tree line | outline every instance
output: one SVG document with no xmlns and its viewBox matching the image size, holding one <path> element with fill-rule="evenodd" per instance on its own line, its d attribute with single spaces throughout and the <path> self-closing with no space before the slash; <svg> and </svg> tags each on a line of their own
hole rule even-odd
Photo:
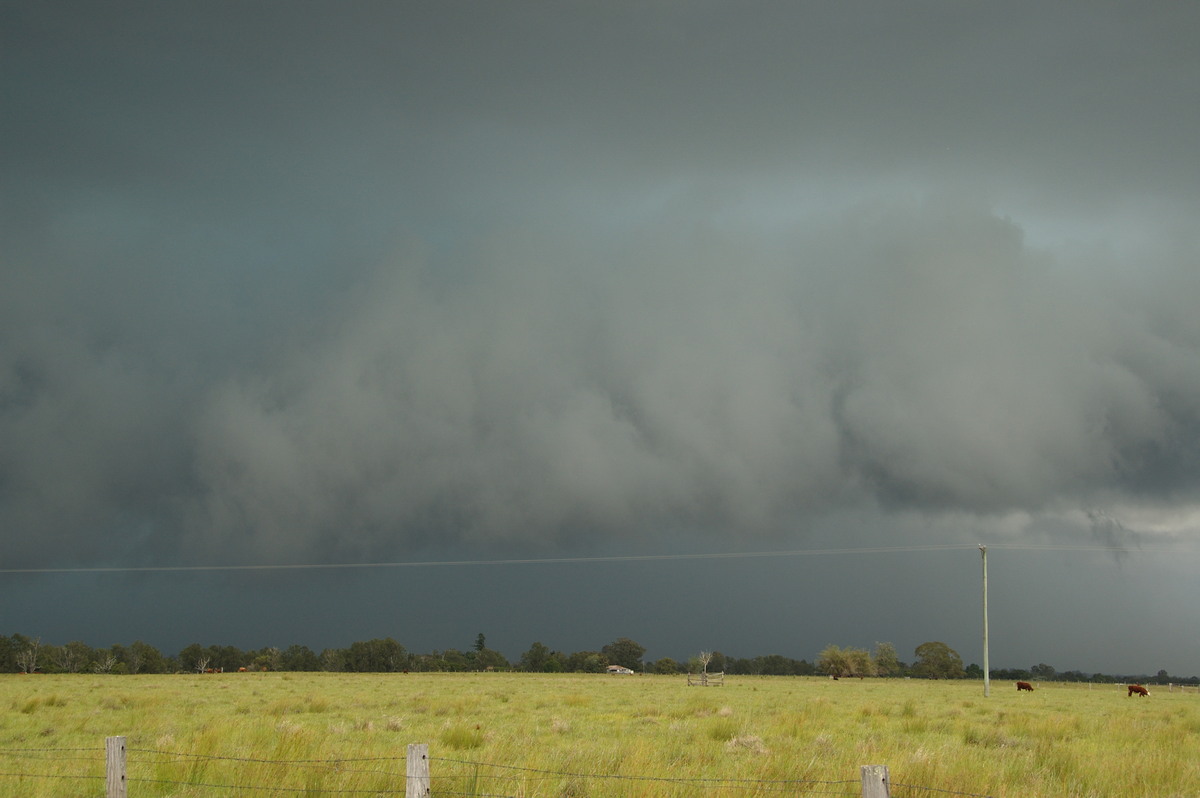
<svg viewBox="0 0 1200 798">
<path fill-rule="evenodd" d="M 916 648 L 912 664 L 901 661 L 892 643 L 878 643 L 874 651 L 830 645 L 821 651 L 814 662 L 774 654 L 743 658 L 728 656 L 719 651 L 705 651 L 682 661 L 669 657 L 646 661 L 645 647 L 628 638 L 620 638 L 596 650 L 561 652 L 536 641 L 514 662 L 489 647 L 482 632 L 466 650 L 452 648 L 424 653 L 411 652 L 392 637 L 355 642 L 344 648 L 328 648 L 318 651 L 296 644 L 283 648 L 241 649 L 235 646 L 190 644 L 175 654 L 166 654 L 143 641 L 97 649 L 77 640 L 59 646 L 19 634 L 0 636 L 0 673 L 80 673 L 127 674 L 200 673 L 212 670 L 357 672 L 361 673 L 437 671 L 452 672 L 507 670 L 546 673 L 602 673 L 611 665 L 619 665 L 637 673 L 674 674 L 722 671 L 730 675 L 859 677 L 982 678 L 982 669 L 975 663 L 964 667 L 960 655 L 943 642 L 926 642 Z M 1200 677 L 1177 678 L 1160 669 L 1156 676 L 1087 674 L 1077 671 L 1059 672 L 1049 665 L 1039 664 L 1027 669 L 992 669 L 991 678 L 1001 680 L 1079 681 L 1200 684 Z"/>
</svg>

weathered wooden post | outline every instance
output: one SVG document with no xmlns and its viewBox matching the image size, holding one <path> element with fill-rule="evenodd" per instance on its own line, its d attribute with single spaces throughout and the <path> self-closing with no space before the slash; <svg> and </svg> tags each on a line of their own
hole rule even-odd
<svg viewBox="0 0 1200 798">
<path fill-rule="evenodd" d="M 886 765 L 866 765 L 861 767 L 862 798 L 890 798 L 888 769 Z"/>
<path fill-rule="evenodd" d="M 406 798 L 427 798 L 431 797 L 430 772 L 428 754 L 428 744 L 408 744 L 407 749 L 406 774 Z"/>
<path fill-rule="evenodd" d="M 126 780 L 126 736 L 111 736 L 106 738 L 106 798 L 127 798 Z"/>
</svg>

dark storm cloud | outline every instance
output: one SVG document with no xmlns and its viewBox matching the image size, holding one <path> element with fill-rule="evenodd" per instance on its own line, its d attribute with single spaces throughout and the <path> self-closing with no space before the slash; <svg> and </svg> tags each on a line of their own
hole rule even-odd
<svg viewBox="0 0 1200 798">
<path fill-rule="evenodd" d="M 433 525 L 440 535 L 524 539 L 575 533 L 698 527 L 745 533 L 781 530 L 803 516 L 866 500 L 907 508 L 1001 513 L 1170 493 L 1169 488 L 1195 484 L 1193 469 L 1157 487 L 1145 485 L 1164 454 L 1193 448 L 1194 409 L 1186 400 L 1197 381 L 1195 324 L 1157 335 L 1144 307 L 1100 281 L 1082 285 L 1023 244 L 1018 226 L 968 205 L 937 203 L 878 203 L 769 249 L 749 237 L 662 225 L 641 240 L 580 255 L 570 245 L 523 234 L 491 240 L 475 278 L 446 295 L 423 286 L 420 272 L 400 268 L 374 287 L 322 346 L 291 357 L 280 369 L 214 388 L 198 430 L 198 471 L 209 511 L 200 523 L 282 545 L 355 531 L 385 539 Z"/>
<path fill-rule="evenodd" d="M 1169 516 L 1155 528 L 1195 533 L 1200 342 L 1195 232 L 1199 64 L 1188 37 L 1196 12 L 1169 4 L 1100 13 L 1089 7 L 975 9 L 955 3 L 801 6 L 698 4 L 288 5 L 72 7 L 11 4 L 4 13 L 3 267 L 0 288 L 0 521 L 20 533 L 8 553 L 17 564 L 394 558 L 411 546 L 463 542 L 532 546 L 689 532 L 754 538 L 802 530 L 847 507 L 998 519 L 1050 517 L 1088 531 L 1087 508 Z"/>
</svg>

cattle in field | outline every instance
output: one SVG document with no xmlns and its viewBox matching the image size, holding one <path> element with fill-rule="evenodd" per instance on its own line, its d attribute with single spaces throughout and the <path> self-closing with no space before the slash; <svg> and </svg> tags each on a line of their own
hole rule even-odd
<svg viewBox="0 0 1200 798">
<path fill-rule="evenodd" d="M 1034 689 L 1030 683 L 1022 681 L 1016 682 L 1016 687 L 1017 691 L 1028 691 L 1032 692 Z"/>
<path fill-rule="evenodd" d="M 1140 696 L 1149 697 L 1149 690 L 1142 685 L 1132 684 L 1127 686 L 1128 692 L 1127 697 L 1129 697 L 1136 693 Z"/>
</svg>

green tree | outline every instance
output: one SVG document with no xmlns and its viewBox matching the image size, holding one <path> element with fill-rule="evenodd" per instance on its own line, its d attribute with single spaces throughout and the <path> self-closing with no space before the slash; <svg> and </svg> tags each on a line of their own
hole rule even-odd
<svg viewBox="0 0 1200 798">
<path fill-rule="evenodd" d="M 394 672 L 403 670 L 407 662 L 407 656 L 404 647 L 395 640 L 390 638 L 354 642 L 346 651 L 345 670 L 352 672 Z"/>
<path fill-rule="evenodd" d="M 34 673 L 39 671 L 42 652 L 42 644 L 40 638 L 30 639 L 24 637 L 24 643 L 17 652 L 16 660 L 19 670 L 24 673 Z M 22 636 L 15 635 L 12 637 L 17 638 Z"/>
<path fill-rule="evenodd" d="M 917 659 L 912 668 L 913 675 L 925 678 L 961 678 L 965 676 L 965 672 L 962 660 L 958 653 L 944 643 L 935 641 L 923 643 L 915 649 Z"/>
<path fill-rule="evenodd" d="M 510 663 L 502 653 L 486 647 L 476 652 L 474 658 L 476 666 L 479 670 L 506 670 L 510 667 Z"/>
<path fill-rule="evenodd" d="M 125 660 L 129 673 L 149 673 L 154 674 L 166 672 L 166 663 L 160 651 L 155 647 L 138 639 L 125 652 Z"/>
<path fill-rule="evenodd" d="M 194 643 L 187 646 L 179 652 L 178 657 L 181 668 L 189 671 L 202 672 L 208 667 L 210 667 L 211 657 L 203 646 L 197 643 Z"/>
<path fill-rule="evenodd" d="M 484 634 L 481 631 L 477 636 L 474 645 L 474 649 L 477 653 L 483 651 L 486 647 L 486 639 Z"/>
<path fill-rule="evenodd" d="M 848 657 L 850 668 L 848 675 L 858 677 L 873 676 L 876 672 L 875 664 L 870 654 L 866 649 L 851 648 L 846 650 Z"/>
<path fill-rule="evenodd" d="M 1031 676 L 1036 679 L 1046 681 L 1054 680 L 1056 676 L 1056 669 L 1049 665 L 1044 663 L 1040 663 L 1031 667 L 1030 672 Z"/>
<path fill-rule="evenodd" d="M 456 649 L 448 649 L 441 653 L 441 669 L 449 671 L 458 672 L 467 671 L 471 670 L 472 664 L 471 660 L 464 654 Z"/>
<path fill-rule="evenodd" d="M 280 670 L 291 671 L 319 671 L 321 667 L 320 657 L 306 646 L 293 644 L 282 653 L 280 666 Z"/>
<path fill-rule="evenodd" d="M 541 642 L 534 642 L 529 649 L 521 657 L 519 661 L 519 668 L 524 671 L 531 672 L 545 672 L 551 659 L 552 651 Z"/>
<path fill-rule="evenodd" d="M 832 677 L 837 678 L 849 674 L 851 670 L 850 654 L 848 649 L 843 649 L 837 645 L 829 644 L 819 654 L 817 658 L 817 665 L 818 669 Z"/>
<path fill-rule="evenodd" d="M 604 671 L 609 662 L 606 656 L 600 652 L 588 651 L 573 652 L 568 658 L 566 664 L 567 670 L 573 672 L 596 673 Z"/>
<path fill-rule="evenodd" d="M 641 659 L 647 649 L 629 638 L 620 638 L 601 648 L 601 653 L 607 657 L 607 664 L 616 664 L 637 672 L 641 672 Z"/>
<path fill-rule="evenodd" d="M 320 656 L 321 670 L 325 672 L 341 672 L 346 670 L 346 653 L 345 649 L 327 648 L 322 651 Z"/>
<path fill-rule="evenodd" d="M 94 658 L 94 653 L 91 647 L 80 641 L 71 641 L 58 648 L 58 654 L 57 665 L 62 672 L 73 673 L 89 670 L 91 663 Z"/>
<path fill-rule="evenodd" d="M 4 636 L 0 636 L 0 672 L 10 673 L 17 670 L 16 657 L 16 653 L 18 649 L 18 643 L 11 638 Z"/>
<path fill-rule="evenodd" d="M 91 667 L 92 671 L 98 674 L 118 674 L 127 672 L 127 665 L 121 661 L 122 647 L 115 646 L 108 649 L 97 649 Z"/>
<path fill-rule="evenodd" d="M 652 669 L 655 674 L 671 675 L 676 675 L 680 673 L 681 669 L 679 663 L 675 660 L 669 657 L 664 657 L 654 662 Z"/>
<path fill-rule="evenodd" d="M 250 658 L 249 667 L 254 670 L 261 671 L 279 671 L 283 669 L 283 653 L 276 647 L 268 647 L 255 654 L 247 653 Z"/>
<path fill-rule="evenodd" d="M 901 673 L 902 667 L 899 661 L 895 646 L 889 642 L 876 642 L 874 665 L 876 673 L 881 676 L 895 676 Z"/>
</svg>

